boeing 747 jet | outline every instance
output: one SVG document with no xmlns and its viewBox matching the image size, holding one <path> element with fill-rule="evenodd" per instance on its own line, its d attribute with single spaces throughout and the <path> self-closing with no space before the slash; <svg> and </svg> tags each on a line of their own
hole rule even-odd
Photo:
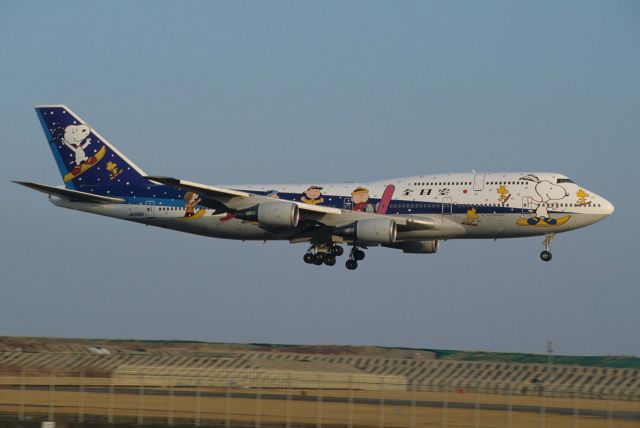
<svg viewBox="0 0 640 428">
<path fill-rule="evenodd" d="M 54 186 L 22 181 L 14 182 L 49 195 L 54 205 L 154 226 L 211 237 L 246 240 L 284 240 L 294 243 L 306 243 L 308 248 L 303 258 L 305 263 L 332 266 L 344 252 L 344 245 L 351 246 L 345 265 L 350 270 L 356 269 L 369 247 L 380 246 L 408 253 L 436 253 L 439 241 L 453 239 L 495 239 L 536 236 L 544 236 L 544 249 L 539 256 L 544 261 L 551 261 L 550 245 L 556 234 L 591 225 L 612 214 L 615 208 L 609 201 L 559 173 L 531 172 L 458 173 L 414 176 L 358 183 L 337 183 L 267 184 L 222 186 L 205 184 L 177 178 L 148 175 L 111 144 L 90 125 L 64 105 L 36 106 L 36 111 L 65 185 Z"/>
</svg>

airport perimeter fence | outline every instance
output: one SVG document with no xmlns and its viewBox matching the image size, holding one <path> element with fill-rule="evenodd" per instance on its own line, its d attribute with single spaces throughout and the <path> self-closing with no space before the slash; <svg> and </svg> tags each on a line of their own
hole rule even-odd
<svg viewBox="0 0 640 428">
<path fill-rule="evenodd" d="M 542 382 L 526 386 L 453 385 L 444 380 L 429 383 L 409 382 L 405 376 L 264 369 L 204 369 L 123 366 L 112 372 L 44 370 L 23 369 L 16 373 L 0 372 L 0 421 L 56 421 L 82 423 L 178 425 L 240 427 L 280 426 L 285 428 L 307 426 L 382 427 L 453 426 L 480 426 L 491 421 L 491 426 L 521 427 L 532 426 L 580 426 L 580 422 L 598 420 L 601 424 L 587 426 L 640 426 L 640 390 L 622 394 L 585 391 L 578 387 L 546 387 Z"/>
</svg>

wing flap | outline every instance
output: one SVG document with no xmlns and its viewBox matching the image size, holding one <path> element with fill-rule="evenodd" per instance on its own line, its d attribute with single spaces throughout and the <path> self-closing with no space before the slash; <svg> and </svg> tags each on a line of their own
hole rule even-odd
<svg viewBox="0 0 640 428">
<path fill-rule="evenodd" d="M 99 203 L 106 204 L 123 203 L 124 199 L 120 198 L 110 197 L 88 193 L 70 189 L 57 187 L 36 183 L 20 181 L 12 181 L 15 183 L 40 192 L 65 198 L 75 202 Z"/>
</svg>

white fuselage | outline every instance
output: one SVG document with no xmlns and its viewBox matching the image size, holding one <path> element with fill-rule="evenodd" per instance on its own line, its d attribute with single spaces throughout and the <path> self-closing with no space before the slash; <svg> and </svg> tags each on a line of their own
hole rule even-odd
<svg viewBox="0 0 640 428">
<path fill-rule="evenodd" d="M 590 225 L 610 215 L 614 209 L 612 204 L 602 197 L 574 183 L 564 175 L 553 173 L 462 173 L 457 174 L 423 175 L 360 183 L 313 184 L 322 196 L 310 199 L 305 193 L 311 188 L 310 184 L 240 185 L 226 187 L 251 192 L 273 195 L 278 198 L 318 204 L 341 209 L 376 212 L 389 185 L 394 187 L 393 195 L 387 202 L 386 215 L 434 219 L 442 225 L 432 230 L 422 230 L 398 233 L 398 241 L 434 239 L 489 238 L 493 239 L 532 236 L 563 232 Z M 198 206 L 198 216 L 185 217 L 184 200 L 155 198 L 129 200 L 124 204 L 96 204 L 72 202 L 52 196 L 52 202 L 60 206 L 181 231 L 213 237 L 248 240 L 290 239 L 290 236 L 264 229 L 254 223 L 233 218 L 229 214 Z M 366 189 L 368 200 L 362 201 Z"/>
</svg>

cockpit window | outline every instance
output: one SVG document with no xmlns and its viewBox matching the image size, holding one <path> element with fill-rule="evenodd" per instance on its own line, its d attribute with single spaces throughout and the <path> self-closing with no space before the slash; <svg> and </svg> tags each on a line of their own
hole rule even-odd
<svg viewBox="0 0 640 428">
<path fill-rule="evenodd" d="M 567 178 L 560 178 L 556 180 L 558 184 L 563 183 L 573 183 L 573 181 L 571 179 Z"/>
</svg>

